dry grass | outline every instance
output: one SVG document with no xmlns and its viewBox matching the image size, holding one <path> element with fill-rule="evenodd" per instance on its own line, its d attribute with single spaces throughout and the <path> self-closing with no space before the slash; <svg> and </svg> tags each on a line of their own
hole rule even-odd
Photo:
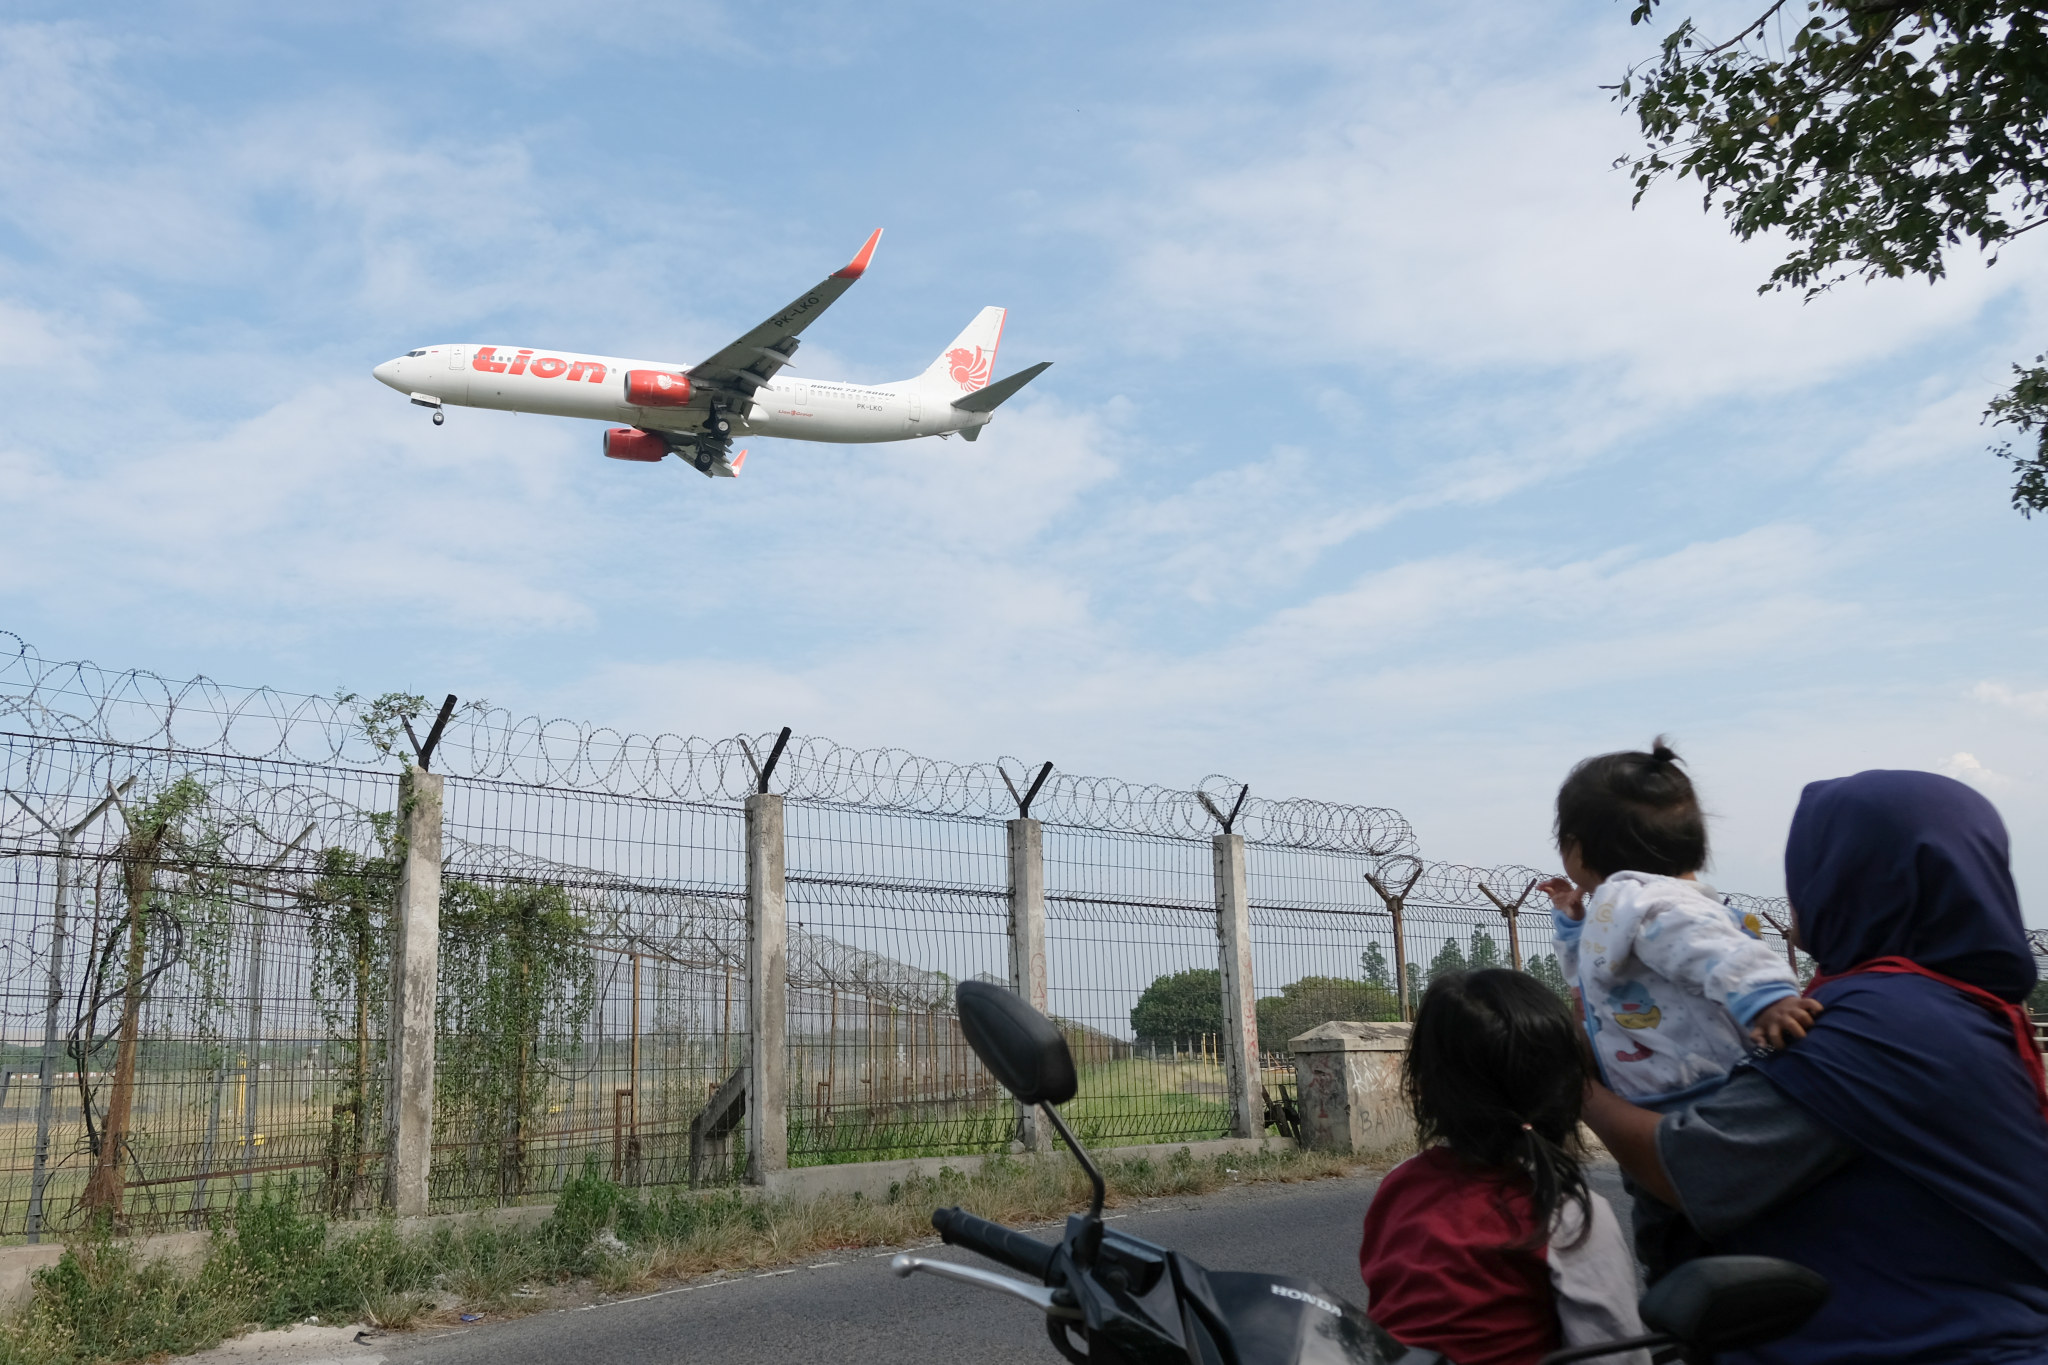
<svg viewBox="0 0 2048 1365">
<path fill-rule="evenodd" d="M 401 1238 L 390 1223 L 331 1228 L 299 1209 L 293 1189 L 271 1190 L 239 1209 L 232 1229 L 222 1229 L 205 1264 L 188 1274 L 164 1262 L 138 1263 L 126 1245 L 105 1241 L 82 1242 L 37 1277 L 31 1302 L 0 1321 L 0 1365 L 97 1365 L 201 1350 L 245 1329 L 316 1317 L 327 1322 L 359 1319 L 391 1331 L 449 1320 L 464 1311 L 516 1317 L 572 1299 L 641 1292 L 663 1281 L 771 1268 L 833 1252 L 904 1245 L 927 1240 L 933 1208 L 955 1204 L 1011 1226 L 1038 1226 L 1085 1207 L 1090 1189 L 1079 1168 L 1063 1155 L 988 1160 L 973 1176 L 941 1166 L 932 1177 L 904 1181 L 878 1200 L 849 1195 L 761 1197 L 740 1191 L 657 1190 L 649 1199 L 606 1181 L 592 1168 L 566 1186 L 547 1222 L 525 1228 L 494 1227 L 481 1221 Z M 1291 1150 L 1198 1159 L 1184 1148 L 1166 1160 L 1108 1156 L 1103 1162 L 1112 1206 L 1155 1195 L 1199 1195 L 1233 1184 L 1311 1180 L 1346 1174 L 1369 1162 Z"/>
<path fill-rule="evenodd" d="M 384 1330 L 406 1330 L 421 1324 L 438 1306 L 433 1298 L 423 1294 L 403 1292 L 376 1292 L 365 1297 L 361 1318 L 367 1325 Z"/>
</svg>

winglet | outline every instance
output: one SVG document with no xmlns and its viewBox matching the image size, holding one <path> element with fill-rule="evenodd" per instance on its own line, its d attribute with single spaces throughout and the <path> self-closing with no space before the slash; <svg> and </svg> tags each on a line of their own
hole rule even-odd
<svg viewBox="0 0 2048 1365">
<path fill-rule="evenodd" d="M 832 278 L 842 278 L 855 281 L 860 278 L 870 262 L 882 233 L 882 229 L 876 229 L 866 241 L 864 245 L 849 264 L 833 274 Z"/>
<path fill-rule="evenodd" d="M 731 477 L 736 477 L 740 474 L 747 456 L 747 450 L 743 449 L 731 459 L 730 464 Z"/>
</svg>

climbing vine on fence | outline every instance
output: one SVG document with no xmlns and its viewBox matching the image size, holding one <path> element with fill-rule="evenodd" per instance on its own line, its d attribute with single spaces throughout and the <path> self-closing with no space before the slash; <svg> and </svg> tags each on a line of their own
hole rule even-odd
<svg viewBox="0 0 2048 1365">
<path fill-rule="evenodd" d="M 550 1087 L 573 1063 L 596 998 L 596 974 L 589 944 L 590 918 L 561 887 L 524 883 L 493 885 L 458 880 L 445 883 L 441 903 L 441 945 L 437 1006 L 436 1123 L 445 1156 L 437 1156 L 437 1178 L 454 1178 L 466 1190 L 509 1198 L 525 1189 L 532 1138 L 547 1111 Z"/>
<path fill-rule="evenodd" d="M 371 815 L 382 853 L 365 856 L 343 847 L 330 847 L 319 853 L 316 875 L 303 897 L 314 951 L 310 991 L 325 1023 L 336 1082 L 324 1162 L 322 1202 L 329 1216 L 340 1216 L 368 1203 L 367 1172 L 381 1144 L 383 1088 L 379 1082 L 385 1056 L 384 1025 L 388 1012 L 392 913 L 398 869 L 389 814 Z"/>
</svg>

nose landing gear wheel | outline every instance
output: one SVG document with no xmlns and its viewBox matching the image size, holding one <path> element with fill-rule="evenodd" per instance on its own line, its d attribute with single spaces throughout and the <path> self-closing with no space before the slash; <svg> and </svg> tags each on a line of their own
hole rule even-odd
<svg viewBox="0 0 2048 1365">
<path fill-rule="evenodd" d="M 436 411 L 432 415 L 432 423 L 437 426 L 442 425 L 445 420 L 444 412 Z"/>
</svg>

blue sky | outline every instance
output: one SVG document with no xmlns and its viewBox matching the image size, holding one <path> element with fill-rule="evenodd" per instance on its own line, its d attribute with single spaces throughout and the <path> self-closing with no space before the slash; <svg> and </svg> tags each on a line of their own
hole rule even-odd
<svg viewBox="0 0 2048 1365">
<path fill-rule="evenodd" d="M 1672 734 L 1715 814 L 1720 884 L 1773 893 L 1785 823 L 1803 781 L 1877 765 L 1953 771 L 2001 804 L 2035 918 L 2048 923 L 2048 629 L 2037 606 L 2046 526 L 2015 516 L 1977 416 L 2013 361 L 2040 350 L 2048 272 L 2031 237 L 1992 271 L 1960 258 L 1948 282 L 1847 286 L 1812 304 L 1753 292 L 1776 259 L 1771 243 L 1735 244 L 1689 186 L 1667 185 L 1636 212 L 1611 161 L 1636 143 L 1600 86 L 1655 45 L 1619 4 L 1250 7 L 553 5 L 517 0 L 286 10 L 219 4 L 9 7 L 0 43 L 0 620 L 49 655 L 308 691 L 443 691 L 638 729 L 719 735 L 779 726 L 964 760 L 1007 754 L 1176 786 L 1227 772 L 1266 792 L 1398 806 L 1435 857 L 1545 863 L 1549 800 L 1571 760 Z M 915 374 L 983 304 L 1011 308 L 999 371 L 1056 362 L 978 441 L 849 448 L 759 441 L 740 481 L 601 460 L 596 424 L 455 409 L 442 429 L 368 377 L 371 364 L 432 341 L 489 340 L 695 361 L 843 261 L 874 226 L 888 229 L 870 274 L 807 336 L 800 372 L 879 381 Z"/>
</svg>

